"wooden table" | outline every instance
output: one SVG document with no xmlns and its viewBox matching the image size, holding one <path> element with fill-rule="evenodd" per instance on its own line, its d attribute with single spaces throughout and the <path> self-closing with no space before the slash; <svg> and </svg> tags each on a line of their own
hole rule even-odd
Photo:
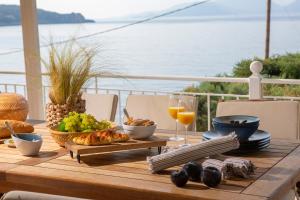
<svg viewBox="0 0 300 200">
<path fill-rule="evenodd" d="M 36 125 L 36 132 L 42 134 L 44 141 L 40 156 L 33 158 L 21 156 L 16 149 L 9 148 L 2 144 L 0 146 L 0 192 L 6 192 L 12 190 L 21 190 L 32 191 L 96 199 L 124 199 L 148 200 L 160 199 L 164 200 L 177 199 L 223 199 L 228 200 L 234 199 L 238 200 L 281 199 L 283 195 L 287 193 L 299 179 L 300 171 L 300 142 L 295 140 L 291 141 L 285 140 L 277 140 L 273 139 L 270 147 L 260 152 L 242 157 L 252 160 L 257 167 L 255 174 L 248 179 L 241 179 L 225 180 L 218 188 L 212 189 L 200 183 L 189 182 L 185 188 L 178 188 L 173 185 L 170 180 L 170 172 L 180 167 L 176 167 L 167 170 L 160 174 L 152 174 L 148 171 L 148 167 L 146 161 L 146 156 L 157 154 L 157 150 L 151 150 L 147 149 L 83 156 L 82 159 L 82 164 L 78 164 L 76 159 L 71 159 L 66 150 L 61 148 L 54 142 L 46 129 L 41 125 Z M 191 142 L 197 142 L 201 137 L 200 133 L 199 135 L 190 136 Z M 156 135 L 169 136 L 168 134 L 160 133 Z M 174 143 L 169 143 L 169 145 L 174 145 Z"/>
</svg>

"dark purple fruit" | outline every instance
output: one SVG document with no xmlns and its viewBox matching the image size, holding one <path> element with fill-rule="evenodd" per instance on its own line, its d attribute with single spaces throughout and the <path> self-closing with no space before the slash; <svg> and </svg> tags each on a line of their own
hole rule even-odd
<svg viewBox="0 0 300 200">
<path fill-rule="evenodd" d="M 178 187 L 182 187 L 185 186 L 188 180 L 188 175 L 186 171 L 184 170 L 180 170 L 182 171 L 176 171 L 172 172 L 171 177 L 172 182 Z"/>
<path fill-rule="evenodd" d="M 206 167 L 205 169 L 204 167 L 203 174 L 203 183 L 209 187 L 215 187 L 220 184 L 221 180 L 221 173 L 217 168 L 213 167 Z"/>
<path fill-rule="evenodd" d="M 200 181 L 203 168 L 202 170 L 202 165 L 200 165 L 197 163 L 192 161 L 188 163 L 183 166 L 183 171 L 184 169 L 187 173 L 189 177 L 189 180 L 194 181 Z"/>
</svg>

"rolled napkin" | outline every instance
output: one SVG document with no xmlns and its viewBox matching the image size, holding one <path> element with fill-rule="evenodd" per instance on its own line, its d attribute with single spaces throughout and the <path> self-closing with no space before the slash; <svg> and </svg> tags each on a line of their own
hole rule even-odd
<svg viewBox="0 0 300 200">
<path fill-rule="evenodd" d="M 230 135 L 210 140 L 206 141 L 193 145 L 174 150 L 163 154 L 150 157 L 147 157 L 147 161 L 149 165 L 150 170 L 154 173 L 171 167 L 187 163 L 187 162 L 196 160 L 212 155 L 219 154 L 233 150 L 239 148 L 239 142 L 237 136 L 234 134 L 230 134 Z"/>
<path fill-rule="evenodd" d="M 238 158 L 228 158 L 223 161 L 223 165 L 228 169 L 228 171 L 227 175 L 230 177 L 235 176 L 244 178 L 248 178 L 250 174 L 254 172 L 255 167 L 251 161 L 249 160 Z"/>
</svg>

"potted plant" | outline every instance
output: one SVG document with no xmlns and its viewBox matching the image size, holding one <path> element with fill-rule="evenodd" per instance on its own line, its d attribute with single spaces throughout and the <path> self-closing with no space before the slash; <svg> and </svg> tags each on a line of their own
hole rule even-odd
<svg viewBox="0 0 300 200">
<path fill-rule="evenodd" d="M 46 105 L 46 118 L 48 127 L 55 127 L 69 112 L 74 111 L 80 113 L 85 112 L 85 102 L 82 98 L 82 89 L 91 77 L 99 75 L 99 71 L 94 66 L 94 61 L 97 51 L 96 47 L 84 47 L 79 45 L 73 39 L 63 44 L 56 45 L 52 42 L 49 48 L 49 52 L 48 59 L 42 61 L 44 64 L 48 74 L 51 86 L 49 96 L 51 102 Z"/>
</svg>

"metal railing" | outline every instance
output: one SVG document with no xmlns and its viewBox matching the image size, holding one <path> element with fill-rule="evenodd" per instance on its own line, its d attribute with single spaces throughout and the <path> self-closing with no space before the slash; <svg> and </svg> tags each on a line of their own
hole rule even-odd
<svg viewBox="0 0 300 200">
<path fill-rule="evenodd" d="M 265 79 L 261 77 L 260 73 L 262 69 L 261 63 L 256 61 L 251 64 L 250 68 L 253 74 L 248 78 L 217 77 L 206 77 L 184 76 L 160 76 L 138 75 L 103 75 L 100 77 L 93 77 L 93 87 L 83 88 L 83 91 L 95 93 L 115 94 L 119 96 L 118 112 L 117 118 L 120 122 L 122 118 L 122 109 L 125 105 L 127 96 L 133 94 L 144 94 L 159 95 L 174 94 L 191 95 L 199 97 L 205 97 L 207 110 L 207 125 L 210 130 L 210 122 L 212 117 L 211 108 L 212 98 L 216 99 L 217 98 L 221 100 L 228 99 L 259 99 L 263 98 L 277 100 L 281 99 L 284 100 L 300 100 L 300 97 L 280 96 L 263 96 L 262 88 L 262 84 L 277 84 L 300 85 L 300 80 L 290 79 Z M 249 85 L 249 92 L 247 95 L 237 94 L 227 94 L 205 93 L 192 92 L 174 91 L 145 90 L 107 88 L 99 87 L 99 81 L 106 78 L 115 79 L 123 78 L 129 80 L 149 80 L 172 81 L 204 82 L 235 83 L 243 83 Z M 0 90 L 3 92 L 16 92 L 27 96 L 27 89 L 25 84 L 0 83 Z M 43 88 L 43 100 L 44 106 L 48 101 L 48 93 L 50 86 L 44 85 Z M 22 72 L 0 72 L 0 75 L 26 75 Z M 47 76 L 47 74 L 43 74 L 43 76 Z"/>
</svg>

